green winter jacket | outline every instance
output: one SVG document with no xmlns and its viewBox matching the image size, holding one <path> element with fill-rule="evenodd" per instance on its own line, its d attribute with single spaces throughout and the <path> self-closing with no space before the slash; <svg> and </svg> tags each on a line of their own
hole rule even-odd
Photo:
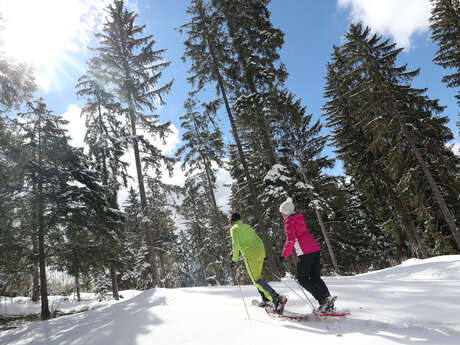
<svg viewBox="0 0 460 345">
<path fill-rule="evenodd" d="M 243 256 L 251 250 L 257 248 L 263 248 L 263 257 L 265 257 L 265 251 L 263 243 L 259 236 L 255 232 L 252 228 L 245 224 L 241 220 L 237 220 L 231 228 L 230 231 L 232 239 L 233 256 L 232 260 L 237 263 L 240 249 Z"/>
</svg>

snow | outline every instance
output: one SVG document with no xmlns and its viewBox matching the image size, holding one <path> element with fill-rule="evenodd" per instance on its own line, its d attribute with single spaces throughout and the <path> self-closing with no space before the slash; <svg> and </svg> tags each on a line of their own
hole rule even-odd
<svg viewBox="0 0 460 345">
<path fill-rule="evenodd" d="M 460 157 L 460 141 L 456 141 L 456 142 L 449 145 L 450 149 L 454 152 L 455 155 Z"/>
<path fill-rule="evenodd" d="M 227 344 L 374 344 L 437 344 L 460 344 L 460 315 L 459 311 L 460 271 L 460 255 L 438 257 L 422 260 L 411 259 L 398 266 L 351 277 L 326 277 L 325 281 L 332 293 L 339 296 L 335 306 L 348 309 L 352 314 L 345 319 L 310 319 L 302 322 L 298 321 L 278 320 L 268 317 L 263 309 L 251 306 L 251 299 L 260 297 L 253 286 L 242 286 L 241 290 L 248 308 L 250 321 L 244 307 L 239 288 L 234 286 L 205 287 L 174 289 L 152 289 L 139 293 L 133 292 L 118 302 L 111 302 L 99 308 L 42 322 L 34 322 L 21 328 L 0 332 L 0 344 L 19 345 L 43 345 L 74 344 L 97 345 L 198 344 L 202 345 Z M 290 279 L 279 282 L 272 282 L 272 286 L 279 292 L 288 295 L 289 299 L 285 310 L 302 313 L 311 310 L 296 282 Z"/>
<path fill-rule="evenodd" d="M 295 187 L 298 189 L 305 189 L 303 190 L 308 189 L 313 190 L 314 188 L 311 184 L 307 184 L 303 182 L 299 181 L 295 184 Z"/>
<path fill-rule="evenodd" d="M 271 181 L 276 182 L 280 181 L 288 183 L 291 180 L 288 176 L 289 174 L 285 166 L 280 164 L 274 164 L 264 178 L 264 181 Z"/>
</svg>

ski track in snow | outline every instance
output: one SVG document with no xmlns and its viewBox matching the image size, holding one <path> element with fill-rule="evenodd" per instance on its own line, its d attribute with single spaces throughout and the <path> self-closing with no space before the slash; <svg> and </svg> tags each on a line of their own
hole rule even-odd
<svg viewBox="0 0 460 345">
<path fill-rule="evenodd" d="M 148 290 L 138 294 L 131 292 L 129 298 L 88 312 L 66 316 L 43 322 L 35 322 L 21 328 L 0 332 L 0 345 L 97 345 L 198 344 L 202 345 L 219 344 L 354 344 L 431 344 L 435 345 L 460 344 L 460 255 L 439 257 L 423 260 L 409 260 L 395 267 L 351 277 L 326 277 L 325 280 L 332 294 L 339 296 L 336 305 L 338 309 L 348 309 L 352 314 L 345 319 L 319 319 L 311 317 L 308 321 L 281 320 L 270 318 L 263 309 L 251 306 L 251 300 L 260 296 L 253 286 L 241 286 L 250 317 L 248 321 L 239 288 L 232 286 Z M 297 296 L 291 289 L 305 299 L 296 282 L 292 280 L 271 283 L 277 291 L 290 297 L 285 310 L 300 313 L 311 312 L 311 307 Z"/>
</svg>

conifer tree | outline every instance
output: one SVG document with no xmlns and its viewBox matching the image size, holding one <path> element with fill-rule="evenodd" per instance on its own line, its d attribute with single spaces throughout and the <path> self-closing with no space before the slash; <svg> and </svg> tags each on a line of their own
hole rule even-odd
<svg viewBox="0 0 460 345">
<path fill-rule="evenodd" d="M 108 83 L 102 70 L 98 60 L 94 59 L 89 62 L 89 69 L 86 74 L 80 77 L 76 86 L 77 90 L 77 95 L 86 98 L 86 103 L 82 109 L 81 115 L 86 117 L 86 128 L 85 141 L 89 148 L 89 154 L 93 159 L 95 167 L 100 173 L 102 185 L 110 188 L 112 194 L 111 201 L 113 209 L 118 209 L 116 197 L 119 187 L 123 183 L 126 187 L 127 181 L 127 163 L 121 160 L 122 155 L 126 153 L 129 140 L 129 132 L 123 125 L 119 118 L 122 112 L 120 108 L 120 104 L 114 101 L 114 96 L 103 86 Z M 116 271 L 112 262 L 110 269 L 112 281 L 113 294 L 114 298 L 118 300 L 118 291 L 117 286 Z M 112 253 L 111 257 L 115 257 Z"/>
<path fill-rule="evenodd" d="M 460 0 L 431 0 L 433 6 L 431 11 L 430 26 L 432 31 L 431 38 L 439 45 L 439 49 L 435 54 L 433 61 L 444 68 L 453 70 L 453 73 L 445 75 L 442 80 L 448 87 L 457 88 L 458 90 L 456 97 L 460 105 L 460 101 L 460 25 Z"/>
<path fill-rule="evenodd" d="M 227 248 L 218 241 L 222 239 L 222 234 L 226 233 L 226 224 L 223 214 L 217 204 L 215 193 L 216 185 L 216 167 L 223 167 L 222 157 L 224 156 L 222 134 L 216 123 L 215 113 L 217 104 L 215 103 L 204 105 L 206 110 L 202 113 L 195 110 L 196 102 L 193 98 L 189 98 L 185 103 L 186 114 L 179 117 L 182 121 L 181 127 L 185 129 L 182 138 L 185 144 L 178 149 L 176 154 L 184 156 L 182 167 L 184 170 L 189 182 L 196 181 L 199 185 L 203 185 L 208 196 L 207 204 L 201 205 L 205 210 L 211 210 L 210 215 L 212 220 L 206 225 L 211 229 L 207 230 L 211 241 L 215 241 L 215 246 L 210 248 L 211 254 L 217 262 L 221 263 L 222 258 L 225 253 L 217 249 L 222 248 Z M 190 192 L 194 189 L 186 188 L 186 192 Z M 228 263 L 223 262 L 224 266 Z"/>
<path fill-rule="evenodd" d="M 87 159 L 79 149 L 72 148 L 68 143 L 68 138 L 65 131 L 62 127 L 66 122 L 46 108 L 45 104 L 41 98 L 32 103 L 28 102 L 29 111 L 19 115 L 23 119 L 16 124 L 21 128 L 22 144 L 20 149 L 30 153 L 28 160 L 23 162 L 21 169 L 24 173 L 24 184 L 32 185 L 33 206 L 32 211 L 33 224 L 37 230 L 37 242 L 40 273 L 40 287 L 42 307 L 41 316 L 43 320 L 51 317 L 48 306 L 46 272 L 47 251 L 44 249 L 50 244 L 45 240 L 54 238 L 53 231 L 60 231 L 60 222 L 68 217 L 68 212 L 73 205 L 80 204 L 87 208 L 89 216 L 95 219 L 107 217 L 119 223 L 119 216 L 113 212 L 109 205 L 106 190 L 100 187 L 97 174 L 89 168 L 89 163 Z"/>
<path fill-rule="evenodd" d="M 143 226 L 149 226 L 158 229 L 153 239 L 154 248 L 158 251 L 158 255 L 160 267 L 159 271 L 160 275 L 161 286 L 166 287 L 171 287 L 175 285 L 174 278 L 170 273 L 174 271 L 173 267 L 176 263 L 172 260 L 176 255 L 177 250 L 175 242 L 176 238 L 176 228 L 175 223 L 172 217 L 173 200 L 179 189 L 177 186 L 166 184 L 155 178 L 147 177 L 147 198 L 149 214 L 147 218 L 142 218 Z"/>
<path fill-rule="evenodd" d="M 184 160 L 181 168 L 186 171 L 186 176 L 197 174 L 204 174 L 204 181 L 206 181 L 206 187 L 209 197 L 209 201 L 215 214 L 217 214 L 218 209 L 214 192 L 215 186 L 215 170 L 212 165 L 214 163 L 218 168 L 223 166 L 222 156 L 224 156 L 222 134 L 215 122 L 215 107 L 210 105 L 207 111 L 202 114 L 195 110 L 196 102 L 193 98 L 188 98 L 184 105 L 187 113 L 180 117 L 182 127 L 185 131 L 182 136 L 182 139 L 185 143 L 176 152 L 177 157 L 184 156 Z"/>
<path fill-rule="evenodd" d="M 54 116 L 46 107 L 42 99 L 38 99 L 34 104 L 30 102 L 28 104 L 29 112 L 21 114 L 25 121 L 22 125 L 27 141 L 33 156 L 30 162 L 31 180 L 34 187 L 34 216 L 37 226 L 37 237 L 40 274 L 41 318 L 48 319 L 51 317 L 48 302 L 46 271 L 45 238 L 47 230 L 47 226 L 45 222 L 45 208 L 48 200 L 47 197 L 51 193 L 49 189 L 56 183 L 56 178 L 59 173 L 58 167 L 55 164 L 55 153 L 61 148 L 64 135 L 62 128 L 63 121 Z"/>
<path fill-rule="evenodd" d="M 184 60 L 190 59 L 192 64 L 190 71 L 191 75 L 188 79 L 196 88 L 196 92 L 201 91 L 209 82 L 215 82 L 217 94 L 221 96 L 230 124 L 237 151 L 239 156 L 238 163 L 242 165 L 244 177 L 247 181 L 251 212 L 256 220 L 255 229 L 264 242 L 268 244 L 268 239 L 262 206 L 257 197 L 256 184 L 250 170 L 247 157 L 244 153 L 239 133 L 238 125 L 232 110 L 229 96 L 232 91 L 232 86 L 226 78 L 224 71 L 228 68 L 227 64 L 232 61 L 228 34 L 223 30 L 224 18 L 218 12 L 214 11 L 201 0 L 192 0 L 186 12 L 192 16 L 191 21 L 181 27 L 181 32 L 186 33 L 188 37 L 184 43 L 185 47 Z M 279 271 L 280 267 L 275 259 L 275 255 L 271 246 L 267 246 L 267 259 L 273 270 Z M 241 211 L 241 207 L 236 208 Z"/>
<path fill-rule="evenodd" d="M 236 61 L 232 62 L 232 66 L 226 70 L 228 79 L 232 82 L 236 99 L 234 106 L 236 116 L 247 126 L 253 130 L 254 134 L 259 136 L 263 144 L 261 146 L 271 166 L 278 162 L 270 118 L 277 111 L 270 102 L 270 94 L 276 94 L 276 88 L 282 85 L 287 77 L 287 73 L 283 64 L 279 62 L 279 50 L 284 42 L 284 36 L 280 29 L 274 28 L 270 20 L 270 13 L 267 8 L 269 1 L 263 0 L 250 1 L 234 0 L 212 0 L 210 4 L 224 17 L 231 41 L 231 45 Z"/>
<path fill-rule="evenodd" d="M 211 266 L 214 273 L 214 279 L 220 283 L 226 279 L 221 271 L 220 267 L 229 266 L 226 258 L 230 255 L 229 246 L 225 244 L 225 238 L 228 230 L 224 215 L 218 207 L 215 194 L 216 184 L 216 167 L 223 167 L 224 146 L 221 132 L 216 123 L 216 109 L 219 105 L 217 101 L 209 104 L 203 104 L 204 109 L 202 113 L 196 110 L 196 101 L 190 97 L 185 103 L 186 114 L 181 116 L 182 126 L 185 130 L 182 137 L 185 144 L 178 149 L 177 154 L 184 157 L 182 167 L 187 178 L 184 188 L 186 197 L 181 208 L 181 213 L 187 222 L 193 223 L 189 228 L 193 242 L 199 252 L 204 254 L 198 255 L 203 271 L 203 278 L 210 277 Z M 193 201 L 198 204 L 192 206 Z M 206 238 L 206 243 L 201 242 Z M 193 212 L 188 211 L 191 207 Z"/>
<path fill-rule="evenodd" d="M 222 222 L 223 216 L 218 220 L 222 221 L 217 226 L 213 215 L 209 212 L 210 204 L 208 192 L 207 192 L 201 176 L 191 175 L 186 180 L 184 186 L 184 198 L 181 205 L 178 208 L 179 213 L 184 219 L 183 225 L 186 233 L 182 235 L 180 245 L 181 249 L 181 260 L 183 263 L 183 270 L 196 286 L 204 286 L 205 282 L 211 280 L 216 281 L 220 284 L 228 279 L 228 270 L 223 269 L 227 264 L 228 257 L 231 250 Z"/>
<path fill-rule="evenodd" d="M 300 176 L 299 184 L 295 184 L 298 188 L 301 187 L 309 197 L 311 206 L 314 210 L 317 218 L 335 270 L 340 273 L 340 271 L 335 254 L 323 221 L 322 212 L 328 208 L 327 204 L 317 191 L 324 183 L 324 179 L 322 179 L 322 168 L 333 168 L 333 160 L 320 156 L 329 137 L 319 135 L 322 128 L 319 119 L 310 127 L 310 122 L 312 118 L 311 114 L 306 115 L 306 109 L 300 104 L 300 100 L 294 101 L 294 95 L 283 92 L 279 97 L 284 101 L 278 107 L 276 132 L 278 133 L 280 145 L 280 151 L 283 155 L 283 162 L 287 165 L 294 166 L 294 172 Z"/>
<path fill-rule="evenodd" d="M 160 150 L 150 143 L 144 135 L 137 133 L 141 130 L 162 139 L 169 133 L 169 122 L 160 125 L 157 115 L 146 115 L 145 110 L 154 111 L 157 105 L 165 105 L 163 97 L 171 89 L 172 81 L 168 82 L 162 86 L 156 87 L 162 76 L 162 70 L 171 63 L 163 60 L 164 49 L 154 50 L 153 46 L 155 42 L 151 35 L 142 36 L 146 26 L 138 26 L 135 22 L 137 14 L 126 9 L 123 1 L 116 0 L 106 8 L 108 13 L 101 33 L 95 34 L 99 41 L 99 47 L 93 49 L 96 53 L 95 61 L 104 71 L 114 88 L 114 94 L 119 103 L 123 106 L 131 137 L 131 145 L 134 151 L 139 193 L 143 214 L 147 217 L 148 209 L 144 181 L 143 169 L 153 168 L 155 173 L 159 176 L 162 170 L 161 164 L 165 164 L 171 172 L 173 160 L 163 155 Z M 159 278 L 155 251 L 153 247 L 153 232 L 158 230 L 145 227 L 145 236 L 151 269 L 152 285 L 159 285 Z"/>
<path fill-rule="evenodd" d="M 146 269 L 146 265 L 149 261 L 147 248 L 143 240 L 142 217 L 142 210 L 137 192 L 131 187 L 129 191 L 128 197 L 124 204 L 124 239 L 126 244 L 125 248 L 123 269 L 120 272 L 121 285 L 125 289 L 145 289 L 151 286 L 151 280 L 149 272 Z"/>
<path fill-rule="evenodd" d="M 119 118 L 122 114 L 122 110 L 119 103 L 115 102 L 114 97 L 105 86 L 108 82 L 98 63 L 93 59 L 89 64 L 89 68 L 87 73 L 80 77 L 76 86 L 77 90 L 77 95 L 86 99 L 86 104 L 82 107 L 81 116 L 85 117 L 86 130 L 85 139 L 89 149 L 89 156 L 94 159 L 96 166 L 96 170 L 101 172 L 102 184 L 105 186 L 110 184 L 115 194 L 120 184 L 126 185 L 127 181 L 127 163 L 121 160 L 122 155 L 126 153 L 127 149 L 127 143 L 129 139 L 129 131 L 125 128 Z"/>
<path fill-rule="evenodd" d="M 335 202 L 330 205 L 336 211 L 332 220 L 334 225 L 334 242 L 340 262 L 344 272 L 351 274 L 362 273 L 372 270 L 386 268 L 400 262 L 408 255 L 402 246 L 398 246 L 392 238 L 382 230 L 384 229 L 375 216 L 375 210 L 367 207 L 363 197 L 354 186 L 353 179 L 345 182 L 345 178 L 341 177 L 337 181 L 335 186 L 334 193 L 337 197 Z"/>
<path fill-rule="evenodd" d="M 3 294 L 29 282 L 28 275 L 32 273 L 32 300 L 36 302 L 39 298 L 38 281 L 38 258 L 36 244 L 36 230 L 32 223 L 32 216 L 33 202 L 30 188 L 24 187 L 24 171 L 23 167 L 29 156 L 27 150 L 20 150 L 23 145 L 14 122 L 7 121 L 0 117 L 0 260 L 2 264 L 0 268 L 0 278 Z"/>
<path fill-rule="evenodd" d="M 445 194 L 455 193 L 453 182 L 443 183 L 442 179 L 451 180 L 456 173 L 452 172 L 442 178 L 433 157 L 441 157 L 451 167 L 455 166 L 455 159 L 444 145 L 452 136 L 448 128 L 444 127 L 445 118 L 432 116 L 441 112 L 443 108 L 435 101 L 429 99 L 424 94 L 426 90 L 412 89 L 409 83 L 420 71 L 406 71 L 406 66 L 399 67 L 395 66 L 396 58 L 402 49 L 395 49 L 395 45 L 381 39 L 378 35 L 370 35 L 370 30 L 358 24 L 351 26 L 345 42 L 340 48 L 334 47 L 334 62 L 328 65 L 326 96 L 330 99 L 325 106 L 329 126 L 334 127 L 334 139 L 344 160 L 346 168 L 352 176 L 362 175 L 355 180 L 364 187 L 365 179 L 376 188 L 383 188 L 387 197 L 383 202 L 391 201 L 393 209 L 400 213 L 400 220 L 407 223 L 407 235 L 414 248 L 418 247 L 421 255 L 427 256 L 424 246 L 414 223 L 414 210 L 408 210 L 401 184 L 404 174 L 411 170 L 422 173 L 439 205 L 447 225 L 455 242 L 460 243 L 455 223 L 442 195 L 439 184 Z M 363 169 L 366 164 L 372 173 L 367 175 Z"/>
</svg>

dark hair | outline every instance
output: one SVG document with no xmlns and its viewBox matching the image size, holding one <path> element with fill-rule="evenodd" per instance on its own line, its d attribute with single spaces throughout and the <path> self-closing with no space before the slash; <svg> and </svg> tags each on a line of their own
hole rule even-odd
<svg viewBox="0 0 460 345">
<path fill-rule="evenodd" d="M 239 213 L 233 213 L 231 216 L 230 220 L 233 221 L 241 220 L 241 217 Z"/>
</svg>

